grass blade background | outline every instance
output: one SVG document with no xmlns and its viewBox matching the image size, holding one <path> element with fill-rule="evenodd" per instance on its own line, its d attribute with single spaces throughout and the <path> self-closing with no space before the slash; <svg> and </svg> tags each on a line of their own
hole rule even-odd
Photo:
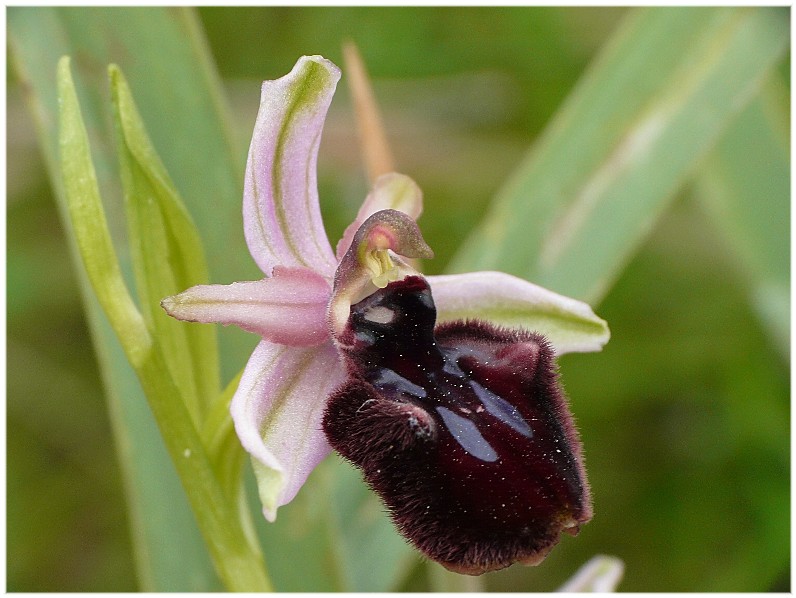
<svg viewBox="0 0 796 598">
<path fill-rule="evenodd" d="M 668 8 L 641 10 L 632 14 L 564 105 L 518 172 L 497 198 L 484 222 L 473 232 L 452 262 L 452 270 L 502 269 L 556 291 L 592 302 L 600 299 L 671 198 L 726 127 L 760 87 L 764 77 L 786 50 L 789 33 L 788 12 L 777 8 Z"/>
<path fill-rule="evenodd" d="M 106 65 L 116 60 L 126 71 L 133 86 L 141 81 L 140 105 L 171 174 L 180 188 L 185 190 L 190 209 L 209 229 L 215 227 L 215 249 L 243 244 L 239 225 L 233 234 L 218 223 L 211 211 L 226 202 L 239 204 L 240 178 L 236 166 L 243 158 L 231 148 L 216 84 L 191 11 L 176 9 L 64 9 L 15 7 L 9 10 L 9 41 L 17 72 L 29 91 L 49 172 L 55 173 L 56 132 L 55 65 L 62 54 L 74 55 L 75 78 L 79 88 L 89 91 L 81 95 L 101 188 L 113 232 L 122 238 L 124 223 L 121 212 L 119 197 L 108 92 L 100 95 L 98 90 L 108 90 Z M 108 397 L 112 423 L 124 476 L 141 587 L 148 590 L 206 590 L 218 587 L 212 567 L 174 471 L 137 382 L 84 280 L 83 295 Z M 63 211 L 63 199 L 57 175 L 50 175 L 59 194 L 59 207 Z M 170 135 L 175 130 L 186 131 L 191 140 Z M 245 354 L 246 349 L 230 347 L 231 353 Z M 247 254 L 244 250 L 233 253 L 242 260 Z M 215 251 L 217 271 L 221 252 Z M 227 263 L 225 274 L 235 269 Z"/>
<path fill-rule="evenodd" d="M 787 131 L 788 107 L 786 91 L 779 80 L 772 80 L 764 88 L 761 94 L 745 109 L 708 158 L 695 181 L 695 191 L 711 216 L 711 220 L 724 234 L 728 250 L 737 256 L 742 270 L 750 281 L 748 291 L 753 306 L 786 360 L 790 352 L 790 220 L 787 216 L 790 208 L 790 169 L 789 140 L 782 132 Z"/>
<path fill-rule="evenodd" d="M 292 502 L 280 507 L 276 524 L 269 524 L 256 512 L 254 518 L 274 585 L 281 591 L 319 592 L 396 591 L 405 580 L 412 567 L 423 562 L 417 553 L 396 531 L 380 501 L 361 479 L 361 473 L 336 455 L 322 462 L 310 476 L 302 490 Z M 251 497 L 256 501 L 257 490 L 250 474 L 248 488 Z M 301 555 L 301 565 L 296 564 L 297 555 Z"/>
<path fill-rule="evenodd" d="M 49 113 L 56 103 L 51 81 L 55 62 L 63 54 L 74 54 L 73 67 L 77 87 L 84 90 L 84 104 L 100 187 L 114 238 L 120 241 L 126 238 L 113 125 L 109 110 L 110 100 L 107 65 L 115 62 L 125 74 L 153 144 L 193 218 L 205 244 L 210 278 L 216 282 L 250 279 L 259 273 L 248 253 L 242 234 L 240 207 L 246 140 L 237 136 L 195 13 L 183 8 L 13 8 L 9 10 L 9 41 L 14 61 L 30 80 L 41 127 L 42 146 L 49 155 L 52 142 L 49 133 L 55 125 Z M 222 364 L 223 382 L 235 375 L 252 347 L 240 347 L 240 336 L 219 331 L 221 349 L 226 358 Z M 125 262 L 124 243 L 116 242 L 121 261 Z"/>
</svg>

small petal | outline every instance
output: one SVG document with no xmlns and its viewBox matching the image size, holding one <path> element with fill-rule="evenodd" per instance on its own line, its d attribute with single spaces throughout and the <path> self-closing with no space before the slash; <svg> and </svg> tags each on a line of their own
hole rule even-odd
<svg viewBox="0 0 796 598">
<path fill-rule="evenodd" d="M 330 285 L 322 276 L 306 268 L 290 268 L 276 267 L 273 277 L 251 282 L 237 282 L 230 285 L 201 285 L 195 286 L 177 295 L 164 299 L 161 304 L 168 314 L 177 319 L 194 322 L 232 324 L 274 342 L 292 346 L 314 346 L 325 342 L 329 336 L 326 313 L 330 292 Z"/>
<path fill-rule="evenodd" d="M 255 349 L 245 369 L 230 408 L 236 431 L 244 448 L 252 457 L 264 514 L 269 521 L 275 521 L 277 508 L 291 501 L 314 468 L 331 451 L 321 427 L 326 398 L 344 379 L 343 367 L 331 343 L 312 348 L 293 348 L 262 341 Z"/>
<path fill-rule="evenodd" d="M 477 319 L 508 327 L 520 327 L 541 333 L 550 341 L 557 355 L 573 352 L 599 351 L 611 336 L 606 322 L 598 317 L 586 303 L 561 295 L 508 274 L 488 271 L 453 275 L 432 276 L 428 277 L 437 306 L 439 322 L 463 319 Z"/>
<path fill-rule="evenodd" d="M 615 592 L 624 574 L 624 564 L 622 560 L 613 556 L 597 555 L 584 564 L 558 591 L 570 593 L 575 592 Z"/>
<path fill-rule="evenodd" d="M 417 272 L 397 255 L 409 258 L 433 258 L 433 252 L 425 242 L 415 221 L 405 213 L 390 208 L 375 213 L 366 219 L 356 232 L 350 246 L 341 260 L 335 275 L 333 292 L 329 307 L 330 323 L 333 334 L 340 334 L 348 319 L 350 305 L 371 294 L 379 288 L 384 288 L 388 283 Z"/>
<path fill-rule="evenodd" d="M 415 182 L 408 176 L 397 173 L 387 173 L 378 178 L 359 211 L 355 220 L 347 228 L 337 246 L 337 258 L 341 259 L 350 246 L 357 231 L 368 217 L 381 210 L 390 209 L 401 211 L 416 221 L 422 212 L 422 192 Z"/>
<path fill-rule="evenodd" d="M 263 83 L 261 101 L 249 153 L 244 186 L 243 212 L 245 235 L 251 254 L 267 276 L 277 264 L 309 267 L 331 278 L 336 262 L 323 226 L 318 200 L 316 167 L 318 150 L 325 117 L 341 73 L 333 63 L 318 56 L 305 56 L 300 59 L 289 74 L 279 79 Z"/>
</svg>

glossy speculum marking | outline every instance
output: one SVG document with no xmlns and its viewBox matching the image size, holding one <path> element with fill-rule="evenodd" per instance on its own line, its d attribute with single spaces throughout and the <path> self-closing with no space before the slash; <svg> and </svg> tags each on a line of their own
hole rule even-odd
<svg viewBox="0 0 796 598">
<path fill-rule="evenodd" d="M 435 327 L 436 311 L 427 281 L 419 276 L 408 276 L 381 289 L 353 306 L 345 330 L 337 339 L 346 361 L 349 378 L 331 397 L 324 419 L 324 428 L 332 447 L 361 469 L 367 482 L 381 496 L 399 530 L 428 557 L 457 572 L 475 574 L 503 568 L 515 562 L 538 564 L 558 541 L 562 530 L 574 534 L 591 516 L 590 496 L 582 462 L 580 445 L 565 398 L 559 386 L 552 348 L 541 335 L 521 330 L 501 329 L 479 321 L 445 323 Z"/>
</svg>

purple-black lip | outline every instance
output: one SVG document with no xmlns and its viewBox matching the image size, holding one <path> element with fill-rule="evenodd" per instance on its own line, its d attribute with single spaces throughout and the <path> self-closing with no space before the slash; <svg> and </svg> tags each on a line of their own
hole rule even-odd
<svg viewBox="0 0 796 598">
<path fill-rule="evenodd" d="M 428 557 L 455 571 L 473 574 L 499 569 L 516 562 L 538 564 L 558 541 L 561 532 L 576 533 L 580 525 L 591 518 L 590 498 L 578 439 L 564 395 L 559 386 L 552 348 L 542 335 L 521 330 L 506 330 L 478 321 L 446 323 L 435 327 L 436 311 L 428 283 L 421 276 L 407 276 L 355 304 L 339 342 L 350 378 L 330 398 L 323 425 L 332 447 L 361 469 L 367 482 L 381 496 L 400 531 Z"/>
</svg>

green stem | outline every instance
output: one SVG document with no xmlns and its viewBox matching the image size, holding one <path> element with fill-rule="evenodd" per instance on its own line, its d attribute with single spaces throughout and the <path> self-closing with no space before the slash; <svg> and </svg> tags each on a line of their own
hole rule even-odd
<svg viewBox="0 0 796 598">
<path fill-rule="evenodd" d="M 157 347 L 153 347 L 144 360 L 135 368 L 169 452 L 174 462 L 220 577 L 226 588 L 232 591 L 273 591 L 260 550 L 251 544 L 241 526 L 237 506 L 232 504 L 219 485 L 204 446 L 193 424 L 187 409 L 179 398 L 177 389 L 170 377 L 164 357 Z"/>
</svg>

